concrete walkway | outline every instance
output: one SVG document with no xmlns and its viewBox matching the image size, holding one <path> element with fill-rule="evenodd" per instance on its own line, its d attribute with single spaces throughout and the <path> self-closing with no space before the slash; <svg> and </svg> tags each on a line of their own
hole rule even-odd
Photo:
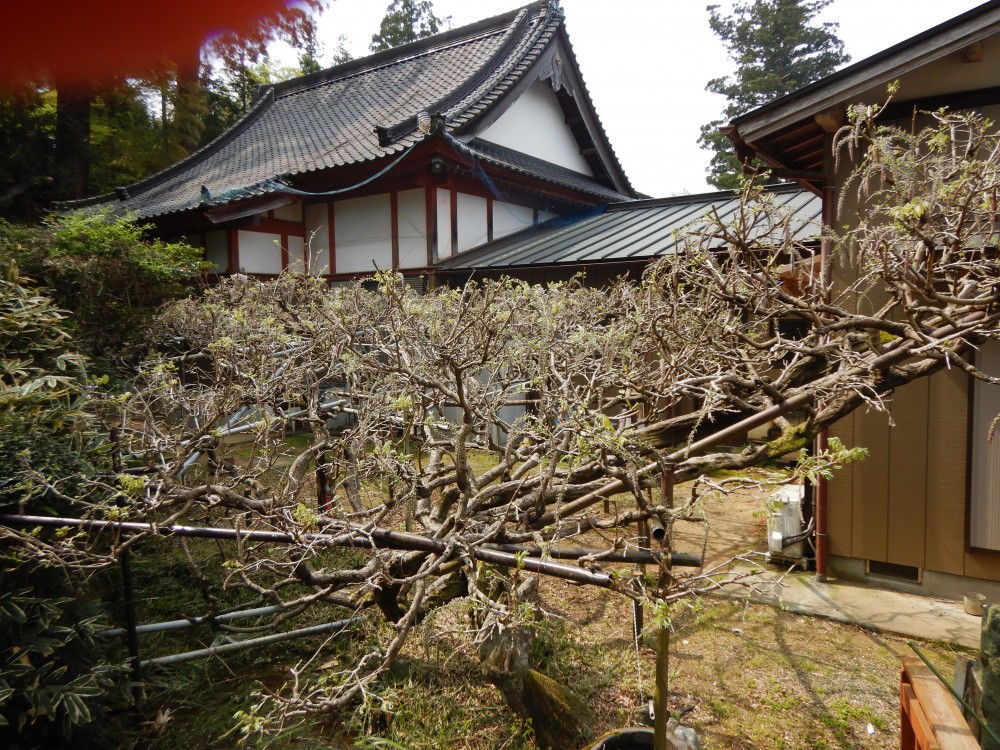
<svg viewBox="0 0 1000 750">
<path fill-rule="evenodd" d="M 782 606 L 789 611 L 817 616 L 909 637 L 946 642 L 975 649 L 979 649 L 981 618 L 964 613 L 963 603 L 912 594 L 872 588 L 860 584 L 832 579 L 822 583 L 817 580 L 814 573 L 797 571 L 792 573 L 766 572 L 759 577 L 768 584 L 758 587 L 750 597 L 752 601 Z M 721 595 L 742 598 L 747 596 L 747 589 L 741 586 L 724 590 Z"/>
</svg>

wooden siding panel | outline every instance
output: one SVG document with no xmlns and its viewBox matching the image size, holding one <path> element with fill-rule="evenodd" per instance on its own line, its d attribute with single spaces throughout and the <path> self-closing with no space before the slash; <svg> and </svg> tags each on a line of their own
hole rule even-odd
<svg viewBox="0 0 1000 750">
<path fill-rule="evenodd" d="M 849 464 L 835 474 L 828 486 L 828 537 L 830 554 L 842 556 L 852 556 L 852 488 L 855 465 Z M 854 416 L 850 415 L 828 429 L 830 437 L 837 437 L 848 447 L 854 447 Z"/>
<path fill-rule="evenodd" d="M 1000 556 L 987 554 L 967 552 L 964 554 L 965 559 L 964 574 L 971 577 L 984 579 L 994 581 L 1000 581 Z"/>
<path fill-rule="evenodd" d="M 968 388 L 968 376 L 956 368 L 931 376 L 928 382 L 929 392 L 927 470 L 927 510 L 926 521 L 928 532 L 925 544 L 925 567 L 931 570 L 960 575 L 964 574 L 964 562 L 966 499 Z"/>
<path fill-rule="evenodd" d="M 869 449 L 869 456 L 865 461 L 855 466 L 853 474 L 852 531 L 852 557 L 882 561 L 887 561 L 889 432 L 887 415 L 862 408 L 855 412 L 855 425 L 854 444 Z"/>
<path fill-rule="evenodd" d="M 891 407 L 894 425 L 889 434 L 888 523 L 888 562 L 924 568 L 926 497 L 928 392 L 928 383 L 926 377 L 895 390 Z"/>
</svg>

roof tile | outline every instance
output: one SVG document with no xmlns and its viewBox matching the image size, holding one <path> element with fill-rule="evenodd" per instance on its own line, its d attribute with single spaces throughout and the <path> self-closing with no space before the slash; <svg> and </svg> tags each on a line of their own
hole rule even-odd
<svg viewBox="0 0 1000 750">
<path fill-rule="evenodd" d="M 112 195 L 106 202 L 144 219 L 220 203 L 218 198 L 205 202 L 202 185 L 215 197 L 260 193 L 268 180 L 384 158 L 417 141 L 416 131 L 404 132 L 391 146 L 381 146 L 374 128 L 396 126 L 468 88 L 469 92 L 447 110 L 449 129 L 459 127 L 505 94 L 534 62 L 561 23 L 561 16 L 542 2 L 511 13 L 276 86 L 266 92 L 250 112 L 226 134 L 182 162 L 127 188 L 128 198 L 120 202 Z M 550 164 L 539 175 L 573 187 L 582 186 L 605 200 L 620 200 L 622 194 Z M 492 150 L 481 155 L 495 163 L 526 172 L 546 163 Z M 524 34 L 518 39 L 512 35 L 520 29 Z"/>
</svg>

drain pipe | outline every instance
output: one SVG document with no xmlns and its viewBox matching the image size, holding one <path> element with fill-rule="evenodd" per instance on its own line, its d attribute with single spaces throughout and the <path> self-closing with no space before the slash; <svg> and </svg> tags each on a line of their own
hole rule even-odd
<svg viewBox="0 0 1000 750">
<path fill-rule="evenodd" d="M 821 475 L 816 484 L 814 496 L 814 503 L 816 567 L 816 580 L 822 582 L 827 581 L 828 543 L 828 503 L 829 491 L 827 478 Z M 822 188 L 822 222 L 825 233 L 832 231 L 835 222 L 837 196 L 834 182 L 835 170 L 833 147 L 834 134 L 828 131 L 824 135 L 824 157 L 823 172 L 827 176 Z M 829 292 L 832 279 L 832 270 L 830 258 L 832 241 L 830 237 L 824 236 L 821 241 L 821 282 L 826 291 L 825 300 L 829 303 Z M 814 444 L 816 453 L 821 454 L 828 449 L 828 429 L 824 427 L 817 435 Z"/>
</svg>

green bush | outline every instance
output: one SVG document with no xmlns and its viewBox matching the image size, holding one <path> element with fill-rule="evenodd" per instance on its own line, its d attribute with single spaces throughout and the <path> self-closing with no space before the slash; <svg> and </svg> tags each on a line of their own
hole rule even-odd
<svg viewBox="0 0 1000 750">
<path fill-rule="evenodd" d="M 105 663 L 94 637 L 100 625 L 96 605 L 73 598 L 48 596 L 36 589 L 49 591 L 64 587 L 50 571 L 38 571 L 26 577 L 22 569 L 15 575 L 0 576 L 6 590 L 13 576 L 17 587 L 28 583 L 33 587 L 4 591 L 0 596 L 0 673 L 0 746 L 14 750 L 37 748 L 79 747 L 79 738 L 74 738 L 74 731 L 92 723 L 111 694 L 120 670 Z"/>
<path fill-rule="evenodd" d="M 77 214 L 51 217 L 40 227 L 23 227 L 0 220 L 0 261 L 15 262 L 24 274 L 49 288 L 56 302 L 71 313 L 69 324 L 79 343 L 91 356 L 100 360 L 107 358 L 129 365 L 141 358 L 144 332 L 161 304 L 188 294 L 192 282 L 206 269 L 201 250 L 183 243 L 170 243 L 147 237 L 147 228 L 128 218 L 111 219 L 104 214 Z"/>
<path fill-rule="evenodd" d="M 89 472 L 90 467 L 82 457 L 85 387 L 84 359 L 73 351 L 71 338 L 65 329 L 65 316 L 47 296 L 22 283 L 14 264 L 0 262 L 0 327 L 5 332 L 0 341 L 0 510 L 11 510 L 14 503 L 22 510 L 38 510 L 27 505 L 35 498 L 49 493 L 49 487 Z"/>
<path fill-rule="evenodd" d="M 75 570 L 80 550 L 68 535 L 21 531 L 0 526 L 0 681 L 0 748 L 56 748 L 67 744 L 76 727 L 92 723 L 95 709 L 105 700 L 114 675 L 93 638 L 97 625 L 96 607 L 83 596 L 85 570 Z M 94 474 L 86 409 L 88 397 L 84 358 L 73 351 L 73 340 L 65 329 L 66 315 L 46 296 L 20 279 L 15 264 L 0 262 L 0 392 L 0 512 L 80 515 L 79 501 L 91 503 L 105 494 L 89 492 Z"/>
</svg>

